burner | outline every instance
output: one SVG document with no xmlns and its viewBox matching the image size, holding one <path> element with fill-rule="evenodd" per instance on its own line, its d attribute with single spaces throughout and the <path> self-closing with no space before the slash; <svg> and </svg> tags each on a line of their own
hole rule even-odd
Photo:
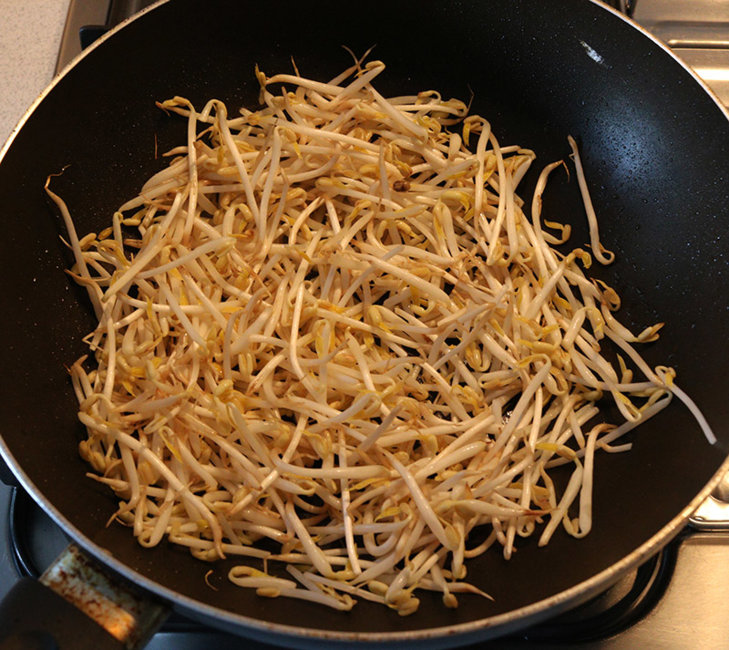
<svg viewBox="0 0 729 650">
<path fill-rule="evenodd" d="M 12 558 L 19 576 L 38 578 L 46 567 L 63 551 L 70 541 L 62 531 L 42 509 L 23 490 L 15 488 L 12 493 L 9 510 L 8 531 Z"/>
</svg>

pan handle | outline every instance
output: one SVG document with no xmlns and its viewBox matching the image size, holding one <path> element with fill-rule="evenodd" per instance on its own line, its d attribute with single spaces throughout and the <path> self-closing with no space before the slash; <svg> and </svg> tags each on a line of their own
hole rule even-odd
<svg viewBox="0 0 729 650">
<path fill-rule="evenodd" d="M 7 486 L 12 487 L 18 487 L 19 483 L 17 479 L 1 454 L 0 455 L 0 482 Z"/>
<path fill-rule="evenodd" d="M 37 581 L 26 577 L 15 585 L 0 604 L 0 650 L 12 650 L 16 648 L 64 649 L 134 650 L 142 648 L 169 615 L 168 606 L 149 597 L 133 585 L 105 571 L 76 545 L 71 543 Z"/>
<path fill-rule="evenodd" d="M 79 32 L 79 37 L 82 49 L 84 49 L 113 27 L 124 20 L 132 16 L 146 7 L 151 4 L 155 0 L 110 0 L 109 7 L 105 24 L 101 25 L 84 25 Z"/>
<path fill-rule="evenodd" d="M 605 0 L 607 4 L 617 9 L 628 16 L 632 17 L 638 0 Z"/>
</svg>

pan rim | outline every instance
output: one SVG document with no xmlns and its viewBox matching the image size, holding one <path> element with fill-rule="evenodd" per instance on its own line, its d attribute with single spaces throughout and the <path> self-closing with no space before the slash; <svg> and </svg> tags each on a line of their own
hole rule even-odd
<svg viewBox="0 0 729 650">
<path fill-rule="evenodd" d="M 474 640 L 492 638 L 543 620 L 589 599 L 656 553 L 680 532 L 694 512 L 706 499 L 729 470 L 729 456 L 725 459 L 701 491 L 675 516 L 648 539 L 630 553 L 599 573 L 580 583 L 542 600 L 508 612 L 463 623 L 426 629 L 389 632 L 341 631 L 301 627 L 264 621 L 207 604 L 178 592 L 138 573 L 136 569 L 115 558 L 110 552 L 92 541 L 71 523 L 30 479 L 14 457 L 0 432 L 0 454 L 22 486 L 61 529 L 92 557 L 119 575 L 194 617 L 204 617 L 230 632 L 271 642 L 271 634 L 297 641 L 314 643 L 324 641 L 375 644 L 386 642 L 430 642 L 429 647 L 450 647 L 468 642 L 467 635 Z M 158 1 L 111 29 L 73 59 L 44 89 L 27 109 L 0 150 L 1 163 L 21 129 L 34 111 L 69 71 L 110 37 L 139 18 L 165 4 L 171 0 Z M 698 75 L 666 45 L 642 27 L 601 0 L 585 0 L 615 15 L 655 44 L 683 68 L 713 101 L 728 121 L 729 110 Z"/>
</svg>

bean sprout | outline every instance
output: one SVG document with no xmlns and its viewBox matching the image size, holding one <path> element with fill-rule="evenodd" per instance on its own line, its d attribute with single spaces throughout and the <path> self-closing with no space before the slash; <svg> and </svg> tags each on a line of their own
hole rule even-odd
<svg viewBox="0 0 729 650">
<path fill-rule="evenodd" d="M 518 549 L 518 539 L 536 533 L 544 546 L 560 526 L 577 538 L 591 530 L 593 470 L 598 450 L 623 451 L 630 445 L 610 446 L 616 439 L 665 407 L 676 390 L 672 369 L 649 369 L 632 344 L 657 338 L 658 325 L 635 337 L 612 316 L 620 303 L 614 291 L 584 275 L 594 256 L 604 264 L 613 260 L 599 241 L 597 222 L 574 139 L 570 143 L 590 227 L 591 247 L 563 254 L 551 245 L 566 241 L 570 227 L 541 220 L 542 195 L 555 162 L 541 172 L 529 215 L 515 191 L 536 155 L 525 148 L 500 145 L 486 120 L 432 91 L 387 100 L 371 86 L 385 65 L 357 63 L 328 84 L 289 74 L 268 78 L 258 70 L 263 108 L 230 117 L 224 104 L 212 99 L 200 112 L 179 96 L 159 105 L 188 119 L 187 144 L 170 152 L 171 162 L 114 215 L 113 228 L 78 239 L 65 203 L 48 189 L 64 215 L 75 260 L 70 275 L 87 289 L 100 323 L 87 339 L 94 364 L 80 358 L 70 370 L 87 436 L 78 449 L 94 470 L 88 475 L 110 487 L 120 502 L 114 518 L 131 526 L 140 543 L 150 547 L 165 537 L 206 561 L 236 554 L 264 564 L 232 568 L 229 579 L 266 597 L 291 596 L 346 610 L 363 597 L 407 615 L 418 609 L 417 589 L 441 591 L 445 607 L 457 607 L 457 593 L 488 594 L 465 581 L 468 560 L 501 543 L 506 559 Z M 612 425 L 599 420 L 599 402 L 613 401 L 627 422 Z M 565 490 L 559 494 L 550 474 L 559 464 L 571 467 Z M 608 362 L 602 346 L 610 343 L 629 361 Z M 470 548 L 469 533 L 486 526 L 486 540 Z M 267 572 L 275 562 L 287 565 L 288 575 Z M 276 546 L 278 553 L 255 545 L 263 539 Z"/>
</svg>

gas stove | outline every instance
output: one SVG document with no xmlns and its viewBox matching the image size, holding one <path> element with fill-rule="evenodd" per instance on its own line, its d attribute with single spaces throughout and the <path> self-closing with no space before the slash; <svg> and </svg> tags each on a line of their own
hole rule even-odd
<svg viewBox="0 0 729 650">
<path fill-rule="evenodd" d="M 665 549 L 602 594 L 573 610 L 515 635 L 477 647 L 557 649 L 568 645 L 578 650 L 636 648 L 717 648 L 729 645 L 729 620 L 724 605 L 729 595 L 729 476 L 693 515 L 687 527 Z M 725 104 L 729 105 L 729 3 L 718 0 L 616 0 L 613 5 L 627 12 L 689 64 Z M 23 491 L 0 484 L 0 599 L 21 576 L 38 576 L 69 543 L 64 534 Z M 143 0 L 119 3 L 102 0 L 70 0 L 54 68 L 59 71 L 90 42 L 114 24 L 152 2 Z M 221 650 L 244 647 L 253 650 L 273 647 L 220 633 L 173 614 L 147 647 L 154 649 L 173 648 L 181 650 L 215 647 Z"/>
</svg>

